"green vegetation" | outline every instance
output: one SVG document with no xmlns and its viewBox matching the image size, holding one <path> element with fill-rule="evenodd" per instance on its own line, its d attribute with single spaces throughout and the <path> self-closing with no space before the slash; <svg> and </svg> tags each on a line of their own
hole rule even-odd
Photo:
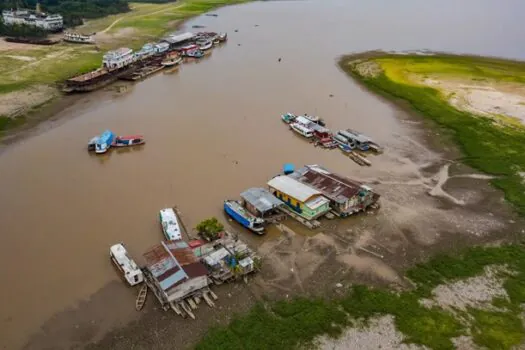
<svg viewBox="0 0 525 350">
<path fill-rule="evenodd" d="M 445 128 L 452 131 L 453 137 L 465 155 L 463 162 L 486 173 L 497 176 L 492 182 L 493 185 L 503 190 L 508 201 L 512 203 L 521 214 L 525 214 L 525 184 L 519 173 L 525 171 L 525 133 L 523 127 L 514 123 L 496 123 L 494 118 L 475 116 L 467 112 L 459 110 L 450 105 L 439 90 L 420 84 L 414 77 L 425 77 L 430 76 L 439 80 L 445 78 L 479 81 L 481 79 L 490 82 L 510 84 L 525 84 L 525 63 L 492 58 L 469 57 L 448 55 L 430 56 L 381 54 L 364 59 L 381 66 L 380 74 L 361 74 L 357 65 L 349 64 L 355 57 L 344 58 L 339 62 L 342 69 L 360 81 L 371 90 L 386 97 L 409 103 L 411 108 Z"/>
<path fill-rule="evenodd" d="M 130 11 L 128 1 L 124 0 L 40 0 L 39 2 L 43 11 L 54 13 L 58 13 L 62 15 L 66 26 L 74 26 L 82 24 L 84 19 L 98 18 L 112 14 L 120 13 Z M 23 1 L 7 0 L 0 0 L 0 10 L 10 8 L 23 7 L 32 9 L 36 8 L 37 0 L 27 0 Z"/>
<path fill-rule="evenodd" d="M 0 137 L 3 132 L 4 132 L 10 129 L 18 126 L 23 124 L 25 120 L 24 119 L 23 117 L 15 118 L 11 118 L 4 116 L 0 116 Z"/>
<path fill-rule="evenodd" d="M 224 226 L 219 222 L 217 218 L 213 217 L 203 221 L 196 226 L 196 230 L 206 238 L 210 240 L 213 240 L 217 238 L 219 233 L 224 231 Z"/>
<path fill-rule="evenodd" d="M 5 25 L 0 17 L 0 35 L 8 36 L 13 37 L 23 37 L 38 38 L 42 38 L 46 37 L 48 33 L 44 30 L 33 26 L 17 24 L 13 25 Z"/>
<path fill-rule="evenodd" d="M 455 257 L 445 255 L 436 257 L 409 270 L 407 274 L 416 285 L 416 289 L 399 293 L 357 285 L 353 287 L 345 297 L 328 301 L 319 299 L 298 299 L 257 305 L 247 315 L 235 317 L 228 326 L 212 328 L 197 346 L 198 350 L 213 349 L 294 349 L 302 345 L 308 345 L 318 335 L 338 336 L 345 326 L 362 324 L 372 317 L 387 314 L 394 316 L 396 328 L 404 334 L 407 342 L 425 345 L 433 349 L 454 349 L 451 338 L 461 335 L 471 334 L 475 343 L 490 349 L 510 349 L 524 340 L 525 332 L 520 316 L 525 286 L 521 285 L 517 289 L 513 283 L 509 283 L 525 273 L 525 247 L 518 245 L 505 245 L 507 246 L 485 248 L 479 247 L 472 248 Z M 503 274 L 504 286 L 511 300 L 499 298 L 493 299 L 493 305 L 504 310 L 493 311 L 471 308 L 464 312 L 453 313 L 438 307 L 427 308 L 420 303 L 421 298 L 430 296 L 431 289 L 441 284 L 478 275 L 483 272 L 484 268 L 493 265 L 506 265 L 507 269 L 514 273 Z"/>
</svg>

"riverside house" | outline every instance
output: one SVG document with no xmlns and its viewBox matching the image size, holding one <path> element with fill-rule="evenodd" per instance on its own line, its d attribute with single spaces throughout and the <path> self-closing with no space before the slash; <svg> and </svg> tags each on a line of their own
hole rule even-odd
<svg viewBox="0 0 525 350">
<path fill-rule="evenodd" d="M 323 196 L 321 192 L 298 181 L 297 180 L 285 175 L 279 175 L 270 180 L 268 184 L 271 193 L 282 201 L 295 212 L 307 220 L 313 220 L 320 217 L 330 211 L 329 200 Z"/>
</svg>

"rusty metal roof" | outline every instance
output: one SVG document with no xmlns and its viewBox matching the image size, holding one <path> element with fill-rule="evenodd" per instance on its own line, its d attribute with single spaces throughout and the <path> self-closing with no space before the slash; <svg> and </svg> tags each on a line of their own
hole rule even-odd
<svg viewBox="0 0 525 350">
<path fill-rule="evenodd" d="M 330 172 L 326 169 L 318 165 L 307 165 L 291 174 L 289 176 L 299 181 L 304 184 L 314 188 L 330 199 L 339 203 L 344 203 L 364 189 L 362 184 L 356 181 L 351 180 L 347 178 Z"/>
<path fill-rule="evenodd" d="M 186 281 L 196 277 L 205 276 L 207 273 L 205 266 L 199 262 L 197 258 L 193 253 L 186 242 L 179 240 L 177 241 L 161 242 L 161 244 L 155 246 L 148 251 L 143 255 L 146 261 L 146 266 L 151 273 L 157 280 L 162 289 L 166 292 L 178 285 L 182 284 Z"/>
</svg>

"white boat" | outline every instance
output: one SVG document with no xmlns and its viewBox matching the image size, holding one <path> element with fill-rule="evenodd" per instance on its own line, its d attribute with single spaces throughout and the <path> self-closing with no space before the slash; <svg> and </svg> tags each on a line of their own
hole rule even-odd
<svg viewBox="0 0 525 350">
<path fill-rule="evenodd" d="M 214 43 L 210 40 L 201 40 L 197 41 L 197 45 L 198 45 L 200 50 L 204 51 L 212 48 L 213 44 Z"/>
<path fill-rule="evenodd" d="M 127 251 L 122 243 L 114 245 L 110 247 L 110 257 L 113 262 L 119 270 L 123 275 L 129 285 L 133 286 L 143 282 L 144 280 L 143 272 L 142 271 L 128 254 Z"/>
<path fill-rule="evenodd" d="M 299 123 L 292 123 L 290 126 L 292 130 L 304 137 L 309 138 L 313 137 L 313 131 L 305 126 Z"/>
<path fill-rule="evenodd" d="M 179 64 L 182 62 L 183 58 L 180 56 L 174 56 L 172 57 L 168 57 L 160 63 L 164 66 L 167 67 L 169 67 L 174 66 Z"/>
<path fill-rule="evenodd" d="M 163 231 L 166 240 L 182 240 L 182 231 L 183 229 L 180 220 L 175 212 L 174 208 L 167 208 L 160 210 L 159 216 Z"/>
</svg>

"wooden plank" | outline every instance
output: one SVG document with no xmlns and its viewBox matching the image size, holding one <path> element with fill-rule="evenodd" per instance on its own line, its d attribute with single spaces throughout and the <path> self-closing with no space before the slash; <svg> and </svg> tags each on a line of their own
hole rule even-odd
<svg viewBox="0 0 525 350">
<path fill-rule="evenodd" d="M 189 298 L 186 299 L 186 300 L 190 306 L 191 308 L 191 309 L 195 310 L 197 307 L 197 306 L 191 297 Z"/>
<path fill-rule="evenodd" d="M 212 296 L 213 300 L 217 300 L 218 298 L 216 294 L 211 290 L 209 290 L 210 295 Z"/>
<path fill-rule="evenodd" d="M 192 312 L 190 308 L 186 303 L 184 300 L 180 302 L 180 305 L 185 312 L 193 319 L 195 319 L 195 315 Z"/>
<path fill-rule="evenodd" d="M 208 305 L 209 307 L 213 308 L 215 306 L 214 302 L 209 298 L 211 297 L 209 297 L 207 292 L 206 291 L 203 295 L 203 298 Z"/>
<path fill-rule="evenodd" d="M 175 303 L 171 302 L 170 305 L 173 310 L 180 316 L 182 316 L 182 313 L 179 307 Z"/>
</svg>

